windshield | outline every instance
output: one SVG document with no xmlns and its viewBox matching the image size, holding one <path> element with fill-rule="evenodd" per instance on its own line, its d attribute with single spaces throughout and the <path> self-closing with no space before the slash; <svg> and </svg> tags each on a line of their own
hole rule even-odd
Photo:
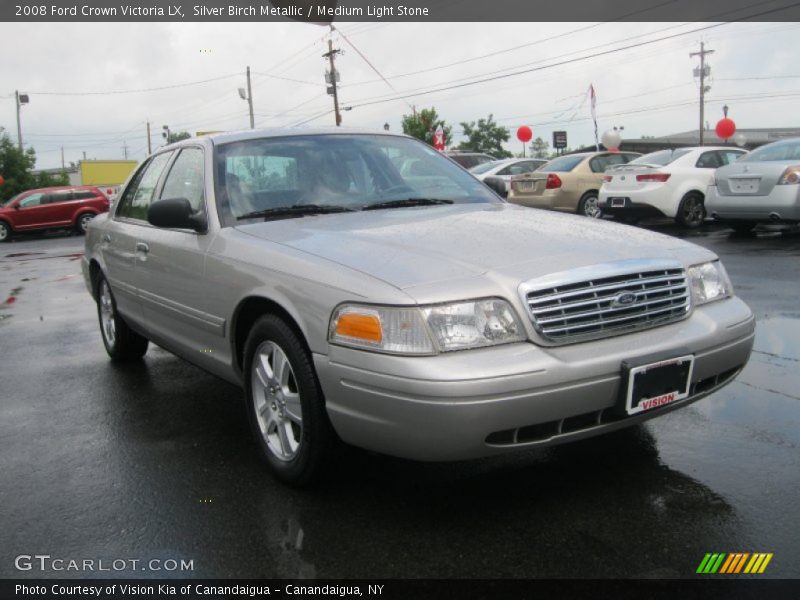
<svg viewBox="0 0 800 600">
<path fill-rule="evenodd" d="M 566 155 L 552 160 L 535 170 L 542 172 L 567 172 L 571 171 L 581 162 L 587 157 L 584 155 Z"/>
<path fill-rule="evenodd" d="M 501 202 L 488 188 L 426 144 L 403 136 L 329 134 L 255 139 L 225 144 L 218 147 L 216 161 L 216 184 L 221 213 L 226 224 L 231 225 L 241 218 L 256 218 L 265 211 L 295 214 L 329 212 L 331 207 L 355 210 L 380 203 L 385 206 L 433 205 L 447 202 L 458 203 Z M 314 204 L 314 211 L 303 211 L 295 208 Z"/>
<path fill-rule="evenodd" d="M 21 196 L 21 192 L 20 194 L 17 194 L 4 202 L 0 203 L 0 206 L 4 207 L 9 205 L 20 196 Z"/>
<path fill-rule="evenodd" d="M 629 164 L 642 164 L 664 166 L 668 165 L 682 156 L 687 154 L 692 150 L 684 148 L 685 149 L 671 149 L 663 150 L 644 155 L 631 160 Z"/>
<path fill-rule="evenodd" d="M 800 139 L 795 139 L 768 144 L 754 150 L 749 154 L 741 158 L 736 162 L 780 161 L 795 161 L 800 160 Z"/>
<path fill-rule="evenodd" d="M 500 165 L 504 161 L 492 161 L 476 165 L 468 170 L 474 174 L 481 174 L 487 172 L 492 169 Z"/>
</svg>

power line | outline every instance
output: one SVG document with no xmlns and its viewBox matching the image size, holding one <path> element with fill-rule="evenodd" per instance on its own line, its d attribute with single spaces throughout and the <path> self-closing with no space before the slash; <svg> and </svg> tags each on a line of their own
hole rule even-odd
<svg viewBox="0 0 800 600">
<path fill-rule="evenodd" d="M 60 96 L 74 96 L 113 95 L 139 93 L 165 90 L 204 84 L 234 77 L 240 76 L 240 72 L 213 78 L 196 81 L 157 87 L 123 90 L 99 91 L 67 92 L 59 91 L 36 91 L 30 92 L 30 94 Z"/>
<path fill-rule="evenodd" d="M 370 101 L 357 101 L 350 104 L 354 108 L 390 102 L 444 91 L 466 87 L 540 71 L 556 67 L 575 63 L 640 47 L 647 45 L 720 27 L 731 24 L 737 21 L 730 21 L 705 26 L 684 32 L 677 33 L 650 40 L 648 40 L 579 57 L 568 59 L 545 65 L 471 81 L 417 92 L 408 93 L 398 96 Z M 740 18 L 740 21 L 778 12 L 800 5 L 800 1 L 789 5 Z"/>
</svg>

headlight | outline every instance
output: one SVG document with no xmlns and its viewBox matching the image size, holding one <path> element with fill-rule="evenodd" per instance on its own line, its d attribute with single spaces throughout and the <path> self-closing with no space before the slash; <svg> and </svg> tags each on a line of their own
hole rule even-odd
<svg viewBox="0 0 800 600">
<path fill-rule="evenodd" d="M 482 299 L 449 304 L 414 307 L 390 307 L 354 305 L 350 304 L 341 306 L 334 311 L 329 328 L 329 342 L 343 345 L 391 353 L 406 354 L 433 354 L 450 351 L 484 347 L 514 342 L 524 341 L 525 336 L 523 327 L 513 308 L 503 299 Z"/>
<path fill-rule="evenodd" d="M 725 270 L 721 262 L 715 261 L 689 267 L 688 272 L 694 305 L 701 305 L 710 302 L 728 297 L 733 295 L 733 291 L 731 283 Z"/>
</svg>

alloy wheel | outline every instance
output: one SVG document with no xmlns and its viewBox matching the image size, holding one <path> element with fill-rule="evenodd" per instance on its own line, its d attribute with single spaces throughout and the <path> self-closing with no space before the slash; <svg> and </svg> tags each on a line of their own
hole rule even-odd
<svg viewBox="0 0 800 600">
<path fill-rule="evenodd" d="M 104 280 L 100 283 L 99 295 L 100 313 L 102 332 L 108 346 L 113 347 L 116 340 L 116 333 L 115 314 L 113 301 L 108 283 Z"/>
<path fill-rule="evenodd" d="M 302 442 L 303 424 L 300 395 L 293 368 L 286 354 L 279 345 L 272 341 L 265 341 L 259 345 L 254 356 L 251 371 L 251 386 L 256 419 L 262 436 L 270 452 L 279 460 L 290 461 L 298 454 Z"/>
</svg>

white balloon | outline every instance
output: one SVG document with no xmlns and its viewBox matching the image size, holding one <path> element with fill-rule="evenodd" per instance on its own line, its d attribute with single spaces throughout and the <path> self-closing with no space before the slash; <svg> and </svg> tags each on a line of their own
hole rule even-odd
<svg viewBox="0 0 800 600">
<path fill-rule="evenodd" d="M 734 136 L 734 141 L 737 146 L 742 147 L 746 144 L 747 140 L 746 136 L 743 133 L 739 133 Z"/>
<path fill-rule="evenodd" d="M 618 131 L 614 130 L 607 130 L 602 134 L 601 141 L 604 146 L 608 149 L 614 148 L 618 148 L 621 142 L 621 136 Z"/>
</svg>

